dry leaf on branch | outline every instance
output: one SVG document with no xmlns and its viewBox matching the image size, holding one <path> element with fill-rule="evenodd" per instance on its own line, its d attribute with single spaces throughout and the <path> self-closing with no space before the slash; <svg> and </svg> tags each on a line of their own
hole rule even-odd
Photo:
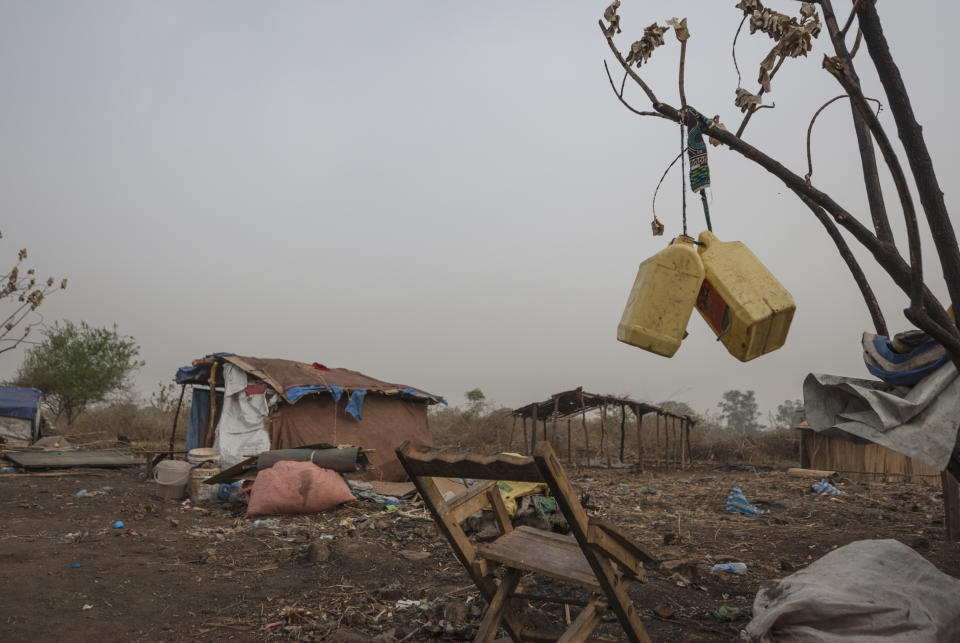
<svg viewBox="0 0 960 643">
<path fill-rule="evenodd" d="M 739 86 L 736 90 L 735 106 L 745 113 L 752 105 L 759 106 L 762 102 L 762 98 L 758 95 L 753 94 L 747 90 Z"/>
<path fill-rule="evenodd" d="M 604 10 L 603 18 L 611 24 L 605 29 L 605 34 L 609 39 L 616 33 L 622 32 L 619 25 L 620 17 L 617 12 L 617 11 L 620 6 L 620 0 L 615 0 Z"/>
<path fill-rule="evenodd" d="M 729 131 L 721 122 L 718 115 L 713 117 L 711 125 L 712 127 L 725 132 Z M 715 146 L 719 146 L 723 144 L 722 142 L 718 140 L 707 135 L 708 141 L 711 145 Z"/>
<path fill-rule="evenodd" d="M 655 23 L 645 28 L 643 37 L 632 44 L 626 59 L 627 64 L 634 64 L 638 67 L 644 62 L 649 59 L 655 48 L 665 44 L 663 34 L 670 28 L 666 26 L 660 26 Z"/>
<path fill-rule="evenodd" d="M 672 18 L 666 21 L 669 26 L 673 27 L 677 39 L 682 42 L 687 40 L 690 36 L 687 26 L 687 18 L 678 19 L 676 18 Z"/>
</svg>

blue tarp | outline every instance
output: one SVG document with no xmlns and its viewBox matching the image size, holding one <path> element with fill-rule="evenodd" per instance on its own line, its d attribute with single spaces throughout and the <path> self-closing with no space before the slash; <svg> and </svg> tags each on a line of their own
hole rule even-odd
<svg viewBox="0 0 960 643">
<path fill-rule="evenodd" d="M 175 378 L 176 383 L 180 384 L 189 383 L 201 383 L 206 384 L 208 379 L 209 367 L 203 366 L 196 366 L 191 365 L 180 367 L 177 371 Z M 220 357 L 233 356 L 234 353 L 222 352 L 212 354 L 213 357 Z"/>
<path fill-rule="evenodd" d="M 40 398 L 42 394 L 38 389 L 10 386 L 0 386 L 0 416 L 26 419 L 35 421 Z"/>
<path fill-rule="evenodd" d="M 347 405 L 345 411 L 351 415 L 355 419 L 359 421 L 361 420 L 361 412 L 367 389 L 357 389 L 351 394 Z"/>
<path fill-rule="evenodd" d="M 312 386 L 296 386 L 288 388 L 284 393 L 291 403 L 294 403 L 302 397 L 309 394 L 325 391 L 329 391 L 335 402 L 338 402 L 343 392 L 343 387 L 331 385 L 316 385 Z"/>
<path fill-rule="evenodd" d="M 187 431 L 186 444 L 186 451 L 201 447 L 200 441 L 207 421 L 209 406 L 209 389 L 194 387 L 192 390 L 192 397 L 189 422 Z M 218 407 L 222 405 L 223 392 L 218 391 L 216 394 Z"/>
</svg>

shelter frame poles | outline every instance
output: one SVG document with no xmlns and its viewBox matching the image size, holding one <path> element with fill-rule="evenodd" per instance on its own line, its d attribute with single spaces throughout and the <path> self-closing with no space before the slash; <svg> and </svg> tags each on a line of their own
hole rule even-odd
<svg viewBox="0 0 960 643">
<path fill-rule="evenodd" d="M 554 400 L 554 408 L 552 416 L 553 433 L 552 438 L 554 449 L 558 454 L 560 451 L 557 427 L 559 418 L 559 406 L 560 398 L 556 397 Z"/>
<path fill-rule="evenodd" d="M 522 448 L 526 448 L 528 441 L 527 418 L 524 414 L 522 417 L 522 425 L 523 435 Z"/>
<path fill-rule="evenodd" d="M 512 445 L 515 434 L 517 422 L 517 417 L 518 416 L 514 415 L 512 421 L 512 425 L 508 443 L 507 448 L 508 451 L 512 451 Z"/>
<path fill-rule="evenodd" d="M 172 429 L 169 441 L 168 450 L 168 456 L 172 457 L 178 421 L 185 393 L 186 384 L 184 382 L 181 386 L 181 390 L 173 421 Z"/>
<path fill-rule="evenodd" d="M 532 408 L 532 425 L 530 446 L 528 454 L 532 455 L 534 451 L 536 442 L 536 438 L 538 419 L 538 404 L 534 404 Z"/>
<path fill-rule="evenodd" d="M 620 443 L 619 458 L 621 465 L 624 461 L 625 433 L 625 406 L 622 402 L 620 405 L 621 413 L 621 419 L 620 430 L 621 434 L 620 439 Z"/>
<path fill-rule="evenodd" d="M 686 442 L 687 452 L 691 465 L 693 464 L 693 460 L 692 451 L 690 440 L 690 431 L 692 427 L 693 423 L 688 417 L 685 424 L 686 438 Z"/>
<path fill-rule="evenodd" d="M 606 401 L 601 401 L 600 434 L 599 459 L 601 463 L 606 460 L 605 443 L 605 421 L 607 405 Z"/>
<path fill-rule="evenodd" d="M 633 411 L 635 416 L 637 427 L 637 451 L 639 464 L 641 473 L 644 473 L 644 450 L 642 436 L 642 416 L 637 407 L 633 407 Z"/>
<path fill-rule="evenodd" d="M 681 470 L 686 470 L 686 454 L 685 433 L 685 429 L 686 425 L 685 421 L 681 419 L 680 422 L 680 448 Z"/>
<path fill-rule="evenodd" d="M 586 420 L 586 408 L 582 390 L 579 396 L 581 410 L 582 426 L 584 432 L 586 457 L 587 461 L 587 465 L 589 465 L 591 456 L 590 451 L 590 447 L 589 432 Z"/>
<path fill-rule="evenodd" d="M 671 418 L 668 416 L 664 418 L 664 437 L 665 441 L 664 446 L 664 460 L 665 468 L 669 471 L 671 459 L 670 442 L 671 422 Z"/>
<path fill-rule="evenodd" d="M 572 439 L 571 418 L 569 415 L 567 418 L 567 459 L 568 463 L 572 463 Z"/>
<path fill-rule="evenodd" d="M 213 446 L 215 434 L 216 391 L 216 374 L 219 363 L 215 361 L 210 365 L 210 373 L 208 382 L 210 393 L 208 408 L 208 415 L 201 442 L 202 446 L 208 448 Z"/>
</svg>

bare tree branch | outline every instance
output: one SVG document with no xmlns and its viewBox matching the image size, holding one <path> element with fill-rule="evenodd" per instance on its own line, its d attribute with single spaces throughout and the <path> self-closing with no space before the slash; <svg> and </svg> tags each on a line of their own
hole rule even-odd
<svg viewBox="0 0 960 643">
<path fill-rule="evenodd" d="M 867 279 L 860 266 L 845 240 L 827 213 L 819 206 L 805 196 L 800 196 L 801 200 L 813 213 L 825 228 L 828 234 L 834 242 L 840 254 L 853 276 L 856 283 L 860 290 L 873 322 L 876 333 L 885 336 L 889 336 L 884 317 L 874 293 Z"/>
<path fill-rule="evenodd" d="M 621 86 L 621 90 L 619 93 L 617 90 L 611 75 L 606 61 L 604 61 L 604 66 L 612 89 L 620 102 L 632 112 L 638 115 L 645 116 L 652 116 L 671 120 L 666 116 L 656 112 L 644 111 L 638 110 L 630 105 L 623 97 L 623 86 Z M 624 83 L 627 76 L 625 74 Z"/>
<path fill-rule="evenodd" d="M 858 19 L 868 50 L 886 94 L 917 188 L 922 206 L 934 239 L 950 298 L 955 311 L 960 311 L 960 251 L 956 237 L 922 132 L 922 128 L 917 122 L 899 69 L 893 60 L 873 2 L 862 2 L 857 9 Z"/>
</svg>

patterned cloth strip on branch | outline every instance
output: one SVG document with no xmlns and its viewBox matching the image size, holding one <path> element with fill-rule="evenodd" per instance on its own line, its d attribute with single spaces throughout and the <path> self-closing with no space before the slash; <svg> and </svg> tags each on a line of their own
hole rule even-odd
<svg viewBox="0 0 960 643">
<path fill-rule="evenodd" d="M 688 130 L 687 148 L 690 167 L 689 171 L 690 185 L 691 190 L 695 193 L 710 186 L 710 177 L 707 151 L 699 121 L 701 115 L 693 109 L 688 107 L 684 113 L 684 124 Z"/>
</svg>

